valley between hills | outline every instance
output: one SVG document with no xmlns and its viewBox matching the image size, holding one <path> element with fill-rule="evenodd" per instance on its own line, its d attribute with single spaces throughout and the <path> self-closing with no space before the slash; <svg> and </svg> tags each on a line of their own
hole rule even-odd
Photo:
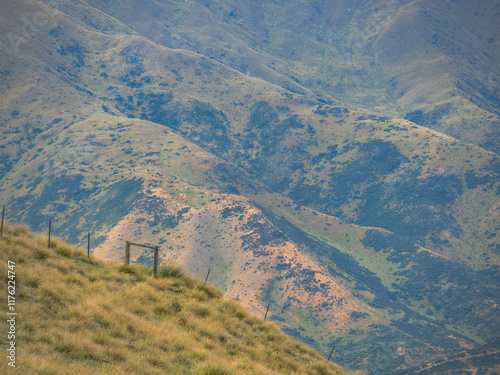
<svg viewBox="0 0 500 375">
<path fill-rule="evenodd" d="M 335 344 L 334 361 L 349 369 L 374 374 L 495 374 L 500 365 L 497 352 L 500 328 L 499 229 L 498 91 L 499 49 L 498 5 L 494 0 L 473 4 L 463 1 L 368 1 L 364 2 L 258 1 L 245 5 L 234 1 L 106 1 L 23 0 L 0 3 L 0 197 L 9 221 L 43 232 L 51 219 L 54 234 L 84 248 L 90 232 L 93 256 L 106 260 L 123 261 L 125 240 L 159 245 L 161 262 L 176 261 L 194 276 L 203 279 L 210 268 L 210 281 L 254 314 L 262 314 L 270 304 L 270 317 L 283 331 L 327 355 Z M 152 266 L 151 251 L 133 248 L 132 260 Z"/>
</svg>

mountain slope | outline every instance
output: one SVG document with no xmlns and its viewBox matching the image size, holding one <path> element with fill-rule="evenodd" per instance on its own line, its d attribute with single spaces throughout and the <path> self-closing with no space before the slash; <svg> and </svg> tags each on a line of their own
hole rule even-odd
<svg viewBox="0 0 500 375">
<path fill-rule="evenodd" d="M 68 374 L 72 373 L 87 374 L 130 373 L 145 372 L 151 374 L 265 374 L 348 374 L 338 366 L 327 362 L 316 352 L 284 335 L 275 325 L 250 314 L 233 301 L 222 298 L 219 291 L 187 275 L 178 267 L 168 266 L 161 268 L 156 279 L 150 269 L 139 265 L 125 266 L 114 263 L 105 263 L 86 256 L 83 251 L 52 237 L 51 247 L 47 248 L 47 238 L 30 232 L 23 228 L 6 225 L 1 239 L 2 277 L 5 282 L 15 279 L 16 342 L 16 367 L 22 368 L 23 374 L 40 373 Z M 3 374 L 20 370 L 11 368 L 2 360 Z M 6 332 L 7 322 L 2 321 L 2 332 Z M 7 301 L 7 291 L 3 289 L 3 297 Z M 7 275 L 8 260 L 12 271 Z M 3 336 L 2 345 L 7 344 Z"/>
<path fill-rule="evenodd" d="M 499 94 L 499 50 L 498 2 L 492 0 L 479 2 L 459 1 L 362 1 L 354 3 L 345 1 L 325 2 L 297 0 L 286 2 L 255 1 L 250 4 L 233 1 L 211 2 L 193 0 L 180 3 L 172 1 L 141 4 L 139 11 L 135 2 L 93 1 L 93 5 L 122 21 L 142 35 L 164 46 L 192 50 L 230 66 L 243 73 L 261 78 L 295 92 L 381 112 L 395 114 L 467 142 L 481 146 L 498 154 Z"/>
<path fill-rule="evenodd" d="M 50 219 L 55 233 L 82 245 L 91 231 L 93 252 L 101 258 L 121 259 L 125 239 L 160 245 L 162 260 L 177 258 L 192 273 L 202 279 L 210 268 L 212 281 L 250 310 L 261 315 L 269 302 L 271 316 L 283 329 L 327 354 L 334 340 L 339 362 L 374 373 L 384 373 L 443 360 L 467 349 L 486 347 L 497 338 L 499 285 L 498 278 L 498 157 L 492 152 L 400 118 L 338 104 L 319 99 L 303 81 L 292 81 L 276 68 L 254 78 L 235 65 L 179 43 L 177 50 L 136 26 L 141 25 L 154 34 L 160 19 L 172 30 L 171 43 L 194 24 L 208 27 L 199 38 L 212 36 L 210 26 L 231 34 L 223 15 L 221 23 L 210 18 L 214 8 L 193 6 L 189 15 L 183 4 L 143 3 L 140 9 L 97 2 L 23 2 L 2 8 L 1 41 L 5 53 L 0 56 L 2 71 L 2 174 L 0 193 L 11 221 L 27 223 L 36 230 L 45 230 Z M 249 41 L 256 37 L 240 31 L 238 42 L 227 36 L 226 43 L 234 49 L 242 47 L 264 60 L 269 57 Z M 148 264 L 152 262 L 149 252 L 134 251 L 133 259 Z M 290 72 L 303 63 L 280 55 Z M 22 26 L 26 14 L 31 14 L 31 27 Z M 167 24 L 165 11 L 178 21 Z M 346 28 L 350 18 L 335 20 Z M 256 11 L 254 24 L 261 21 Z"/>
</svg>

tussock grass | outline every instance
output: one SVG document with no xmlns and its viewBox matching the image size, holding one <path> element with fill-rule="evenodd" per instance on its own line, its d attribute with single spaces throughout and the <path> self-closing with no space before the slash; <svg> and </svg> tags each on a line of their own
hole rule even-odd
<svg viewBox="0 0 500 375">
<path fill-rule="evenodd" d="M 157 277 L 162 278 L 185 278 L 185 274 L 183 270 L 179 265 L 172 263 L 165 266 L 161 266 L 158 271 L 157 273 Z"/>
<path fill-rule="evenodd" d="M 50 250 L 44 237 L 32 233 L 26 228 L 6 225 L 0 245 L 3 285 L 7 285 L 7 260 L 16 261 L 16 308 L 18 319 L 16 337 L 17 365 L 22 367 L 22 374 L 139 374 L 248 375 L 301 374 L 346 374 L 344 370 L 333 363 L 329 363 L 313 350 L 283 334 L 274 324 L 252 316 L 235 302 L 224 298 L 216 288 L 191 277 L 178 265 L 170 264 L 160 268 L 155 278 L 149 268 L 134 264 L 126 266 L 86 258 L 86 253 L 57 239 L 53 241 Z M 11 371 L 4 359 L 0 364 L 1 373 L 13 373 L 20 368 Z M 1 288 L 1 299 L 6 302 L 7 288 Z M 7 332 L 6 320 L 2 319 L 0 326 L 2 332 Z M 7 348 L 6 336 L 1 336 L 2 350 Z"/>
</svg>

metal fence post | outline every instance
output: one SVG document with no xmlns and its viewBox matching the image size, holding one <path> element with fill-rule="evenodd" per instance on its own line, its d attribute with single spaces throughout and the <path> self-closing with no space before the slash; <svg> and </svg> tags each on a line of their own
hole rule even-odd
<svg viewBox="0 0 500 375">
<path fill-rule="evenodd" d="M 207 274 L 204 284 L 204 286 L 206 286 L 210 272 L 210 268 L 209 267 Z"/>
<path fill-rule="evenodd" d="M 4 222 L 4 218 L 5 206 L 3 206 L 2 213 L 1 226 L 0 233 L 0 237 L 3 236 L 3 230 Z"/>
<path fill-rule="evenodd" d="M 333 347 L 331 351 L 327 361 L 330 361 L 330 359 L 332 355 L 335 348 L 335 345 L 333 345 Z"/>
<path fill-rule="evenodd" d="M 270 304 L 268 304 L 264 318 L 264 322 L 265 322 L 267 317 L 270 306 Z"/>
</svg>

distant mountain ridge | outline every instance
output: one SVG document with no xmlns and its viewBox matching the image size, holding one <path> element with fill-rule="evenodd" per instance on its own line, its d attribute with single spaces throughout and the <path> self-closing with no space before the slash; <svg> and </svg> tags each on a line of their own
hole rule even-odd
<svg viewBox="0 0 500 375">
<path fill-rule="evenodd" d="M 51 219 L 55 233 L 81 245 L 91 231 L 94 255 L 110 259 L 121 259 L 126 235 L 161 246 L 161 260 L 175 258 L 200 279 L 211 268 L 211 280 L 252 311 L 262 313 L 270 302 L 271 315 L 283 329 L 327 354 L 332 342 L 336 342 L 336 360 L 350 368 L 376 373 L 413 371 L 433 361 L 449 374 L 446 357 L 486 347 L 497 340 L 499 287 L 498 268 L 498 158 L 494 144 L 496 66 L 493 62 L 495 25 L 484 27 L 467 20 L 468 40 L 460 47 L 482 50 L 473 65 L 478 68 L 473 78 L 487 84 L 480 86 L 465 78 L 473 72 L 463 61 L 468 54 L 451 57 L 458 40 L 438 25 L 463 17 L 469 6 L 462 2 L 433 4 L 428 10 L 423 2 L 351 4 L 336 1 L 328 10 L 322 2 L 256 2 L 244 6 L 237 2 L 202 3 L 198 2 L 45 2 L 23 0 L 15 4 L 2 3 L 0 32 L 2 92 L 0 123 L 2 128 L 0 193 L 9 221 L 27 223 L 35 230 L 44 230 Z M 437 36 L 428 40 L 429 56 L 422 60 L 410 45 L 394 56 L 400 45 L 390 35 L 411 35 L 409 25 L 434 17 Z M 476 369 L 493 372 L 496 365 L 460 362 L 459 370 Z M 495 13 L 493 2 L 483 2 L 478 20 L 490 20 Z M 137 252 L 132 257 L 148 265 L 152 260 L 150 254 Z M 485 43 L 469 43 L 479 37 Z"/>
<path fill-rule="evenodd" d="M 471 2 L 467 1 L 362 1 L 355 4 L 346 1 L 320 2 L 297 0 L 284 3 L 259 0 L 246 5 L 236 1 L 210 2 L 194 0 L 180 4 L 174 1 L 142 4 L 139 11 L 135 2 L 91 2 L 98 8 L 122 21 L 142 35 L 163 46 L 191 50 L 221 62 L 243 73 L 262 78 L 297 93 L 317 96 L 321 98 L 398 115 L 417 123 L 498 153 L 500 69 L 498 16 L 500 9 L 496 1 Z"/>
</svg>

